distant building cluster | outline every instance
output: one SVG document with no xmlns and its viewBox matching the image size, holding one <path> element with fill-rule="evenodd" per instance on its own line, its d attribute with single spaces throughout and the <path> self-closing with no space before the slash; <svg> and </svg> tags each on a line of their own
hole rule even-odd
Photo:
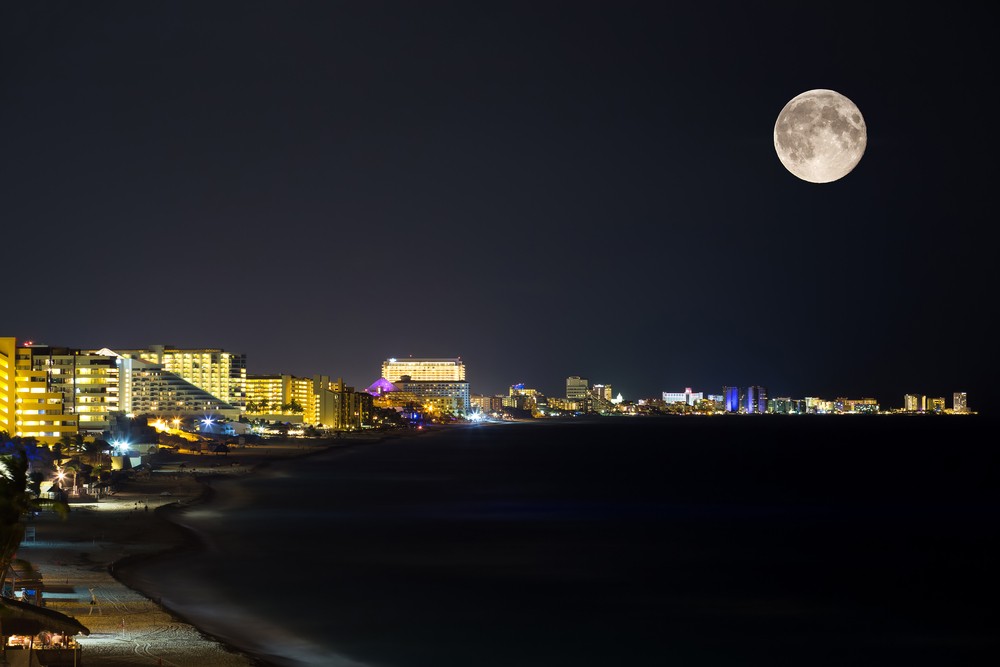
<svg viewBox="0 0 1000 667">
<path fill-rule="evenodd" d="M 522 384 L 511 385 L 508 395 L 472 395 L 469 400 L 475 411 L 500 417 L 513 411 L 529 412 L 535 417 L 593 414 L 612 415 L 698 414 L 703 415 L 734 414 L 769 414 L 792 415 L 819 414 L 875 414 L 892 412 L 969 414 L 965 392 L 955 392 L 951 409 L 946 408 L 944 397 L 929 399 L 924 396 L 906 395 L 902 409 L 883 410 L 875 398 L 838 398 L 830 400 L 814 397 L 797 398 L 769 396 L 767 388 L 759 385 L 722 387 L 719 394 L 694 391 L 690 386 L 681 391 L 663 391 L 660 397 L 625 401 L 620 394 L 612 398 L 611 384 L 591 384 L 582 376 L 568 376 L 565 385 L 565 396 L 546 396 L 534 389 L 528 389 Z"/>
</svg>

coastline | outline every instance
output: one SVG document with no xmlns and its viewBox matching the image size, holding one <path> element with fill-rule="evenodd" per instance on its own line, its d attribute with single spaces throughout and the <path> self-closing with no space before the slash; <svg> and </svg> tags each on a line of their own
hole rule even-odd
<svg viewBox="0 0 1000 667">
<path fill-rule="evenodd" d="M 70 501 L 71 513 L 64 521 L 51 512 L 43 512 L 28 523 L 35 535 L 22 543 L 17 556 L 29 562 L 42 576 L 45 606 L 77 619 L 91 631 L 89 636 L 78 636 L 85 664 L 91 667 L 163 664 L 179 667 L 230 666 L 276 667 L 274 662 L 203 630 L 162 600 L 154 579 L 137 576 L 140 571 L 148 574 L 151 562 L 199 552 L 204 547 L 201 537 L 181 523 L 182 514 L 195 507 L 202 508 L 213 501 L 215 481 L 247 477 L 277 462 L 376 443 L 391 438 L 418 436 L 438 430 L 347 434 L 317 442 L 297 440 L 243 446 L 226 455 L 158 452 L 151 475 L 129 479 L 114 495 L 88 502 Z"/>
</svg>

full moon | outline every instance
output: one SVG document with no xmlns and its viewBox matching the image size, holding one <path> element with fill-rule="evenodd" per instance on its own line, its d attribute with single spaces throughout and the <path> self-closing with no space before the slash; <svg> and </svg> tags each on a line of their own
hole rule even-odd
<svg viewBox="0 0 1000 667">
<path fill-rule="evenodd" d="M 779 159 L 790 172 L 802 180 L 814 183 L 827 183 L 840 179 L 853 170 L 865 152 L 867 141 L 867 129 L 860 110 L 850 99 L 833 90 L 815 89 L 800 94 L 789 101 L 780 112 L 774 127 L 774 146 Z"/>
</svg>

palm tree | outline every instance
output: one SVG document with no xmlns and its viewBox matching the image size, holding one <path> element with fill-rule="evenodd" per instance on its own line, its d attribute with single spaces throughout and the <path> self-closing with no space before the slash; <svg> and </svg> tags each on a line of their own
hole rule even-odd
<svg viewBox="0 0 1000 667">
<path fill-rule="evenodd" d="M 0 582 L 6 581 L 17 550 L 24 536 L 25 528 L 22 520 L 27 514 L 43 505 L 52 506 L 64 519 L 68 512 L 68 506 L 63 502 L 43 501 L 35 497 L 28 488 L 28 460 L 23 446 L 15 441 L 13 450 L 9 453 L 0 454 Z"/>
<path fill-rule="evenodd" d="M 96 439 L 95 440 L 85 443 L 85 450 L 89 458 L 90 462 L 98 466 L 102 464 L 104 454 L 111 451 L 111 445 L 103 439 Z"/>
</svg>

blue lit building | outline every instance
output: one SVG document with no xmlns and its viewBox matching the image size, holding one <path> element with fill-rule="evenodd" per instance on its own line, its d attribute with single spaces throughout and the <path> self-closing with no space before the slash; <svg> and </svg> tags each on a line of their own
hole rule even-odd
<svg viewBox="0 0 1000 667">
<path fill-rule="evenodd" d="M 746 412 L 752 414 L 757 413 L 761 414 L 767 412 L 767 392 L 765 387 L 759 386 L 749 386 L 746 392 L 746 403 L 745 408 Z"/>
<path fill-rule="evenodd" d="M 723 391 L 724 403 L 726 412 L 740 412 L 740 401 L 741 393 L 739 387 L 724 386 Z"/>
</svg>

